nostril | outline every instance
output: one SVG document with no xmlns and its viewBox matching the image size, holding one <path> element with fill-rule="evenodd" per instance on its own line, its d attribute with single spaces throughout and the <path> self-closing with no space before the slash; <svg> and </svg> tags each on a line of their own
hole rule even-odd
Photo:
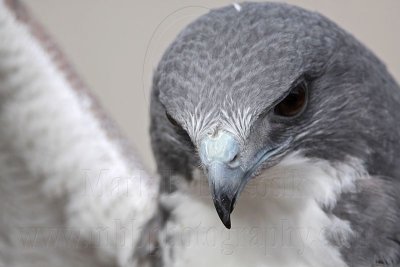
<svg viewBox="0 0 400 267">
<path fill-rule="evenodd" d="M 231 163 L 237 160 L 238 158 L 238 154 L 236 154 L 230 162 Z"/>
<path fill-rule="evenodd" d="M 240 158 L 239 155 L 240 154 L 236 154 L 228 163 L 229 166 L 233 168 L 236 167 L 238 167 L 240 163 L 239 158 Z"/>
</svg>

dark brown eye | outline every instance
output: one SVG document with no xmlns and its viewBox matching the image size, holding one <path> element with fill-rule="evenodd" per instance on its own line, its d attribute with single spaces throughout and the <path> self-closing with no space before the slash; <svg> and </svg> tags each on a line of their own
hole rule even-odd
<svg viewBox="0 0 400 267">
<path fill-rule="evenodd" d="M 292 90 L 283 100 L 276 105 L 274 110 L 275 114 L 284 117 L 292 117 L 298 115 L 304 108 L 306 104 L 307 100 L 307 89 L 306 84 L 302 83 L 293 88 Z"/>
<path fill-rule="evenodd" d="M 166 111 L 166 116 L 169 121 L 172 125 L 176 127 L 180 127 L 179 123 L 167 112 Z"/>
</svg>

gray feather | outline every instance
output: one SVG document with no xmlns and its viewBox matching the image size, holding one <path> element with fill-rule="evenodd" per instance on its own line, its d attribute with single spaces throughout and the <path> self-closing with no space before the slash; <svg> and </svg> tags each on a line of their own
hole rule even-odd
<svg viewBox="0 0 400 267">
<path fill-rule="evenodd" d="M 351 222 L 356 234 L 350 242 L 351 248 L 343 247 L 341 251 L 350 266 L 363 266 L 367 264 L 384 263 L 399 264 L 400 198 L 400 169 L 398 165 L 400 157 L 400 114 L 398 110 L 400 103 L 400 89 L 381 61 L 370 51 L 353 37 L 322 15 L 289 5 L 273 3 L 244 3 L 240 12 L 231 6 L 211 11 L 194 22 L 181 32 L 165 53 L 154 75 L 151 109 L 151 134 L 153 148 L 167 193 L 175 190 L 170 181 L 171 174 L 179 174 L 190 178 L 191 170 L 200 163 L 195 148 L 204 130 L 228 126 L 246 144 L 243 157 L 265 146 L 266 142 L 278 143 L 289 136 L 294 140 L 286 152 L 301 150 L 309 157 L 322 159 L 334 162 L 343 162 L 350 157 L 361 159 L 372 179 L 357 185 L 359 191 L 343 195 L 333 210 L 326 211 Z M 309 105 L 300 119 L 287 121 L 276 121 L 270 114 L 270 108 L 300 79 L 306 80 L 310 89 Z M 164 116 L 167 110 L 183 127 L 184 133 L 179 135 Z M 249 114 L 243 125 L 238 127 L 240 119 L 228 120 L 243 117 L 247 110 Z M 187 145 L 189 139 L 193 146 Z"/>
</svg>

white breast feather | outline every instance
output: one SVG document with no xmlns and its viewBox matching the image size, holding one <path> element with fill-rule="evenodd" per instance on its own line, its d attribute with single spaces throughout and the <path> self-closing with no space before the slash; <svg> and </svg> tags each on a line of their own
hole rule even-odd
<svg viewBox="0 0 400 267">
<path fill-rule="evenodd" d="M 165 204 L 174 207 L 172 215 L 177 220 L 169 222 L 163 235 L 165 248 L 164 256 L 170 266 L 180 267 L 187 266 L 240 266 L 293 267 L 312 266 L 335 267 L 346 266 L 337 248 L 328 242 L 327 236 L 336 236 L 345 246 L 347 239 L 352 233 L 349 223 L 324 212 L 323 207 L 333 207 L 340 193 L 354 190 L 354 180 L 368 178 L 357 160 L 349 160 L 348 164 L 340 164 L 333 166 L 324 160 L 313 160 L 302 157 L 299 152 L 286 157 L 279 165 L 264 172 L 248 184 L 239 199 L 231 218 L 233 229 L 227 230 L 221 223 L 213 206 L 205 177 L 198 174 L 194 182 L 177 193 L 163 198 Z"/>
</svg>

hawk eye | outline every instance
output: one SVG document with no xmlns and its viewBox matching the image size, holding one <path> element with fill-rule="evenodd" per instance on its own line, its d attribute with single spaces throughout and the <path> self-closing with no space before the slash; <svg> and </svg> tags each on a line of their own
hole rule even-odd
<svg viewBox="0 0 400 267">
<path fill-rule="evenodd" d="M 275 106 L 274 111 L 275 114 L 282 117 L 293 117 L 297 115 L 302 111 L 303 111 L 307 101 L 307 88 L 305 83 L 300 83 L 300 84 L 293 88 L 289 94 L 280 102 Z"/>
<path fill-rule="evenodd" d="M 172 125 L 176 127 L 180 127 L 179 123 L 167 112 L 165 113 L 167 118 Z"/>
<path fill-rule="evenodd" d="M 165 112 L 166 116 L 168 120 L 174 127 L 173 129 L 180 138 L 179 139 L 185 146 L 190 148 L 188 149 L 194 149 L 194 145 L 191 140 L 191 139 L 186 130 L 184 130 L 180 124 L 167 112 Z"/>
</svg>

